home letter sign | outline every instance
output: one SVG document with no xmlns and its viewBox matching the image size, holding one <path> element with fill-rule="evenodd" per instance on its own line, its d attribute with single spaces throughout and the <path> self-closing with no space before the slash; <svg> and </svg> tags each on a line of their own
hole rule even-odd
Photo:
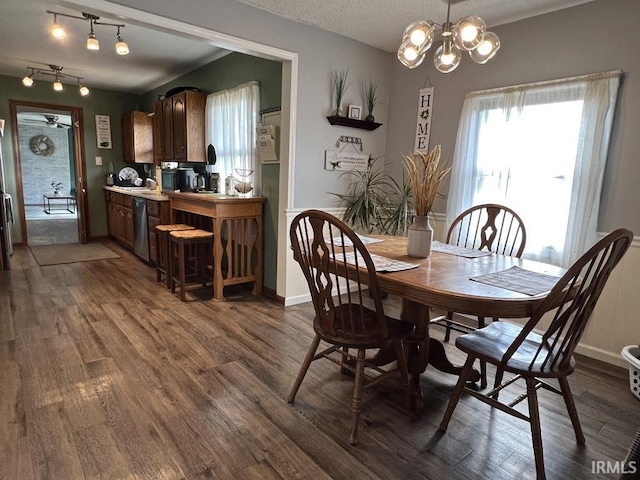
<svg viewBox="0 0 640 480">
<path fill-rule="evenodd" d="M 428 153 L 429 143 L 429 139 L 431 131 L 431 110 L 433 102 L 433 87 L 428 87 L 420 90 L 419 96 L 417 122 L 414 152 Z"/>
</svg>

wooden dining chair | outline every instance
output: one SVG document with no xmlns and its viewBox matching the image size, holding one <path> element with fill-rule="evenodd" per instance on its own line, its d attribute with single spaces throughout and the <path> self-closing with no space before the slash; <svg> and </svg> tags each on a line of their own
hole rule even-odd
<svg viewBox="0 0 640 480">
<path fill-rule="evenodd" d="M 376 272 L 370 255 L 360 239 L 346 224 L 329 214 L 316 210 L 307 210 L 296 216 L 291 224 L 290 237 L 294 259 L 299 263 L 308 285 L 315 311 L 313 322 L 315 335 L 288 397 L 288 402 L 292 404 L 311 363 L 321 358 L 327 358 L 339 364 L 343 370 L 352 370 L 355 374 L 352 401 L 352 425 L 349 442 L 356 445 L 363 389 L 376 384 L 394 375 L 400 374 L 402 386 L 405 390 L 407 405 L 410 400 L 409 382 L 403 341 L 413 333 L 415 328 L 412 323 L 390 318 L 384 314 Z M 385 370 L 372 364 L 366 356 L 367 350 L 383 348 L 392 345 L 396 348 L 397 366 Z M 321 340 L 330 346 L 317 353 Z M 365 378 L 365 368 L 374 375 Z M 356 355 L 350 354 L 349 349 L 357 351 Z M 348 264 L 350 256 L 354 264 Z"/>
<path fill-rule="evenodd" d="M 520 257 L 524 250 L 526 242 L 526 230 L 523 222 L 517 213 L 508 207 L 497 204 L 482 204 L 467 209 L 455 218 L 449 228 L 446 239 L 446 243 L 475 250 L 484 250 L 503 255 Z M 486 324 L 485 317 L 478 315 L 476 327 L 454 320 L 454 312 L 450 312 L 432 319 L 431 323 L 445 327 L 445 342 L 449 342 L 452 329 L 466 334 L 478 328 L 483 328 Z M 482 361 L 480 365 L 481 375 L 481 388 L 485 388 L 487 384 L 486 366 Z"/>
<path fill-rule="evenodd" d="M 632 242 L 633 233 L 626 229 L 618 229 L 600 241 L 573 264 L 523 326 L 504 321 L 492 323 L 485 328 L 458 337 L 455 343 L 458 348 L 467 354 L 467 359 L 454 390 L 439 429 L 446 432 L 450 420 L 462 393 L 467 393 L 493 407 L 530 423 L 537 476 L 538 480 L 545 478 L 541 430 L 537 396 L 537 388 L 543 388 L 563 396 L 573 427 L 578 444 L 584 444 L 585 440 L 567 378 L 574 371 L 575 363 L 573 352 L 583 333 L 600 295 L 611 272 L 621 259 Z M 497 386 L 489 392 L 484 393 L 465 387 L 476 358 L 497 366 Z M 507 404 L 499 401 L 499 391 L 523 378 L 526 384 L 526 392 Z M 528 402 L 528 415 L 513 408 L 525 398 Z M 546 329 L 542 323 L 543 315 L 556 309 Z M 502 383 L 504 372 L 514 373 L 514 377 Z M 547 382 L 551 378 L 558 379 L 559 389 Z M 543 334 L 534 333 L 534 328 Z"/>
</svg>

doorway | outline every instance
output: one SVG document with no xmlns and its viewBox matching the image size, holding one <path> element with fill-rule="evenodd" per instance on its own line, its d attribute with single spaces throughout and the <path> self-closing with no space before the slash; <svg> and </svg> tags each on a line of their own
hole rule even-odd
<svg viewBox="0 0 640 480">
<path fill-rule="evenodd" d="M 10 105 L 13 127 L 13 141 L 16 160 L 17 199 L 24 245 L 46 245 L 62 243 L 86 243 L 88 238 L 88 220 L 85 182 L 86 174 L 83 145 L 82 108 L 11 100 Z"/>
</svg>

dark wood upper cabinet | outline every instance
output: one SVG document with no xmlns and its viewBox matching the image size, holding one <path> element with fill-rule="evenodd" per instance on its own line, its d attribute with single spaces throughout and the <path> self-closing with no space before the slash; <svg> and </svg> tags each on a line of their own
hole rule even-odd
<svg viewBox="0 0 640 480">
<path fill-rule="evenodd" d="M 154 132 L 160 132 L 159 139 L 154 140 L 156 161 L 206 162 L 205 133 L 205 114 L 206 94 L 200 92 L 184 91 L 157 102 L 155 107 Z"/>
<path fill-rule="evenodd" d="M 152 118 L 145 112 L 133 111 L 122 116 L 123 159 L 127 163 L 154 163 L 153 148 L 153 135 Z"/>
<path fill-rule="evenodd" d="M 164 160 L 164 150 L 163 127 L 163 105 L 161 101 L 157 101 L 154 106 L 153 127 L 153 140 L 154 160 L 157 165 Z"/>
</svg>

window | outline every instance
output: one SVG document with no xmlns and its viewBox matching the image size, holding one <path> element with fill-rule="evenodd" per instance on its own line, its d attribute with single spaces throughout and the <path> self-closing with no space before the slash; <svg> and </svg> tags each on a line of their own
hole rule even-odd
<svg viewBox="0 0 640 480">
<path fill-rule="evenodd" d="M 213 144 L 216 150 L 217 160 L 214 170 L 220 174 L 220 185 L 224 185 L 224 179 L 232 173 L 238 180 L 251 182 L 254 188 L 253 193 L 259 195 L 261 182 L 256 145 L 257 136 L 256 129 L 259 117 L 260 103 L 260 90 L 258 82 L 250 82 L 231 89 L 213 93 L 207 96 L 206 107 L 206 125 L 207 143 Z M 240 177 L 235 169 L 252 170 L 252 176 L 244 178 Z"/>
<path fill-rule="evenodd" d="M 447 218 L 450 223 L 458 213 L 474 205 L 484 203 L 499 203 L 510 207 L 522 217 L 527 230 L 527 242 L 524 257 L 564 266 L 568 266 L 595 242 L 600 194 L 619 80 L 620 71 L 582 77 L 471 93 L 466 96 L 458 130 L 447 209 Z"/>
</svg>

